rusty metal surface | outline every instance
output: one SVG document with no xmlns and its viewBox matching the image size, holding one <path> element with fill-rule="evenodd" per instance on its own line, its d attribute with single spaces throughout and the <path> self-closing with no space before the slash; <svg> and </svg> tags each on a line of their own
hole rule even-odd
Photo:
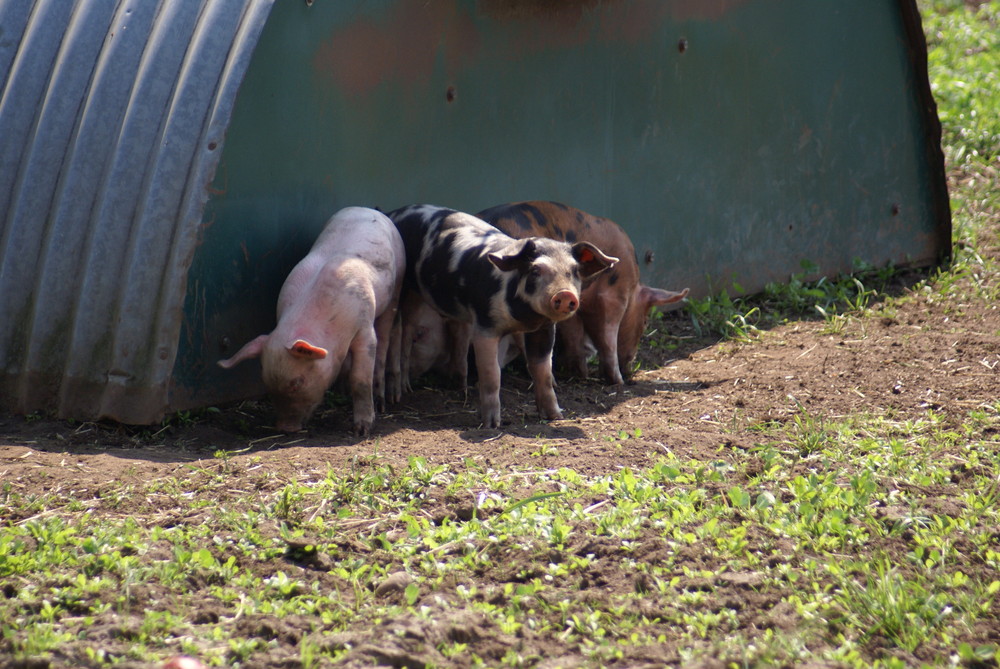
<svg viewBox="0 0 1000 669">
<path fill-rule="evenodd" d="M 63 417 L 88 418 L 109 417 L 131 423 L 150 423 L 163 416 L 175 358 L 187 272 L 236 93 L 273 0 L 214 0 L 210 2 L 130 2 L 106 0 L 39 0 L 0 2 L 0 408 L 22 412 L 51 409 Z"/>
</svg>

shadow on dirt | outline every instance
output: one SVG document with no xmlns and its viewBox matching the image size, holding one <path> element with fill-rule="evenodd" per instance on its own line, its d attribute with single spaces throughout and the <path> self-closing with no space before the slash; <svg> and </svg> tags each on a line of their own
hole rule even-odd
<svg viewBox="0 0 1000 669">
<path fill-rule="evenodd" d="M 637 380 L 621 388 L 609 387 L 597 380 L 596 362 L 592 362 L 590 380 L 570 379 L 557 371 L 557 394 L 567 420 L 550 422 L 539 420 L 523 361 L 516 360 L 504 369 L 501 392 L 504 420 L 502 429 L 483 429 L 479 419 L 477 394 L 473 387 L 466 394 L 434 375 L 423 378 L 415 391 L 376 419 L 373 436 L 362 440 L 352 435 L 349 396 L 332 390 L 303 433 L 285 434 L 273 430 L 273 410 L 268 399 L 253 399 L 173 414 L 156 426 L 129 426 L 107 421 L 67 421 L 36 414 L 26 416 L 0 415 L 0 445 L 14 445 L 51 453 L 103 453 L 126 459 L 156 463 L 182 463 L 228 453 L 255 454 L 297 447 L 331 448 L 353 453 L 366 449 L 377 450 L 380 440 L 392 438 L 405 444 L 435 439 L 435 432 L 450 431 L 468 445 L 486 445 L 505 436 L 527 439 L 574 440 L 585 438 L 587 421 L 601 422 L 620 405 L 666 393 L 697 393 L 727 381 L 705 378 L 671 378 L 670 365 L 720 343 L 719 335 L 698 330 L 687 307 L 653 317 L 636 361 L 639 370 L 656 372 L 655 376 L 638 374 Z M 897 270 L 876 281 L 877 276 L 860 279 L 874 288 L 866 303 L 869 310 L 891 296 L 901 296 L 937 271 L 936 267 Z M 739 299 L 738 307 L 755 313 L 754 327 L 763 332 L 782 324 L 768 312 L 769 299 L 765 294 Z M 803 321 L 822 321 L 824 315 L 807 304 L 793 317 Z"/>
</svg>

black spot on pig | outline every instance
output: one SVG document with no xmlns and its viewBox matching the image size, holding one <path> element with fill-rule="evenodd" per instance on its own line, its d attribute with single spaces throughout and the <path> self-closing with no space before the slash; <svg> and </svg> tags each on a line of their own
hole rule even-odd
<svg viewBox="0 0 1000 669">
<path fill-rule="evenodd" d="M 524 331 L 532 331 L 551 321 L 545 317 L 539 314 L 532 308 L 528 302 L 517 294 L 518 282 L 515 278 L 508 283 L 505 296 L 505 300 L 512 316 L 518 321 L 524 325 Z"/>
</svg>

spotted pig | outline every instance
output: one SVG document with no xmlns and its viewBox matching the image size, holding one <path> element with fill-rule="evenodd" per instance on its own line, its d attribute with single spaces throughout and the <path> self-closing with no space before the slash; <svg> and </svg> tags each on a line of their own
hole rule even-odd
<svg viewBox="0 0 1000 669">
<path fill-rule="evenodd" d="M 588 377 L 588 338 L 597 351 L 601 374 L 610 385 L 621 385 L 630 376 L 631 368 L 652 307 L 676 303 L 688 295 L 688 289 L 678 292 L 649 287 L 640 283 L 639 270 L 633 245 L 625 231 L 614 222 L 556 202 L 530 201 L 496 206 L 478 213 L 480 217 L 514 238 L 534 237 L 538 236 L 570 242 L 588 241 L 620 259 L 611 270 L 603 273 L 584 285 L 579 308 L 573 316 L 560 322 L 558 326 L 559 343 L 569 368 L 576 376 Z"/>
<path fill-rule="evenodd" d="M 431 205 L 411 205 L 389 213 L 401 235 L 406 250 L 407 264 L 403 301 L 402 374 L 405 386 L 410 375 L 409 350 L 412 342 L 411 295 L 419 297 L 445 317 L 467 325 L 476 360 L 482 421 L 488 428 L 501 425 L 500 387 L 499 340 L 506 335 L 524 333 L 524 349 L 529 372 L 534 382 L 536 404 L 543 418 L 556 419 L 563 416 L 554 391 L 552 372 L 552 349 L 555 333 L 553 324 L 573 316 L 579 307 L 582 281 L 612 267 L 617 261 L 590 242 L 571 243 L 536 237 L 515 240 L 473 215 Z"/>
</svg>

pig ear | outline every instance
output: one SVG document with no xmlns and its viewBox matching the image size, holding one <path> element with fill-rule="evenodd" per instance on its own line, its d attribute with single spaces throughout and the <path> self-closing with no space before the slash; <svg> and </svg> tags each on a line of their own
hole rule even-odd
<svg viewBox="0 0 1000 669">
<path fill-rule="evenodd" d="M 688 287 L 681 292 L 677 292 L 654 288 L 643 285 L 640 289 L 640 299 L 647 309 L 653 306 L 663 306 L 669 304 L 678 302 L 685 298 L 689 293 Z"/>
<path fill-rule="evenodd" d="M 242 347 L 235 355 L 230 358 L 218 361 L 217 364 L 224 369 L 228 369 L 247 359 L 258 358 L 261 354 L 270 335 L 265 334 L 257 337 Z"/>
<path fill-rule="evenodd" d="M 289 348 L 290 353 L 295 357 L 302 359 L 310 359 L 317 360 L 326 358 L 329 352 L 324 348 L 310 344 L 309 342 L 299 339 L 294 342 Z"/>
<path fill-rule="evenodd" d="M 516 244 L 511 246 L 506 249 L 507 253 L 503 255 L 495 253 L 488 254 L 487 256 L 491 263 L 503 272 L 509 272 L 515 270 L 524 263 L 532 261 L 537 254 L 535 242 L 531 239 L 527 239 L 521 244 Z M 512 254 L 511 251 L 517 251 Z"/>
<path fill-rule="evenodd" d="M 573 245 L 573 256 L 581 264 L 581 277 L 588 278 L 614 266 L 619 259 L 605 254 L 592 244 L 588 242 L 579 242 Z"/>
</svg>

